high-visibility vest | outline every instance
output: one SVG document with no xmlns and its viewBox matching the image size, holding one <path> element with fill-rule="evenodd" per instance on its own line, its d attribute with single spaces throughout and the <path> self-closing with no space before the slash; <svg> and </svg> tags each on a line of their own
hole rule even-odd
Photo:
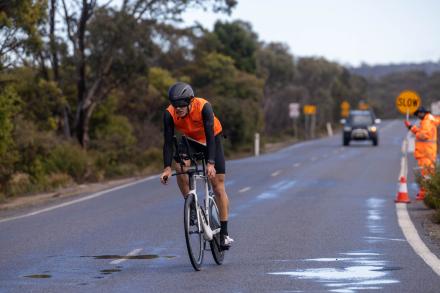
<svg viewBox="0 0 440 293">
<path fill-rule="evenodd" d="M 415 135 L 415 148 L 414 155 L 416 159 L 424 158 L 428 158 L 435 162 L 435 158 L 437 154 L 437 128 L 440 121 L 430 113 L 427 113 L 420 123 L 420 127 L 414 126 L 410 129 Z"/>
<path fill-rule="evenodd" d="M 194 97 L 191 102 L 189 113 L 184 117 L 179 117 L 176 113 L 176 109 L 171 105 L 166 109 L 171 115 L 173 119 L 174 125 L 177 130 L 190 138 L 199 142 L 206 145 L 206 138 L 204 129 L 202 113 L 203 107 L 208 101 L 202 98 Z M 220 122 L 214 114 L 214 135 L 218 134 L 222 131 L 222 127 Z"/>
</svg>

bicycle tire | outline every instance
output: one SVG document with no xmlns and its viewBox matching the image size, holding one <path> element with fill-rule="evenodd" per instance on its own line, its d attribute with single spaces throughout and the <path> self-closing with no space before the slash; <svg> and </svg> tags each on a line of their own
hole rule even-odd
<svg viewBox="0 0 440 293">
<path fill-rule="evenodd" d="M 224 259 L 225 251 L 221 249 L 220 244 L 220 233 L 216 233 L 210 243 L 210 247 L 214 260 L 217 265 L 221 265 L 222 264 Z M 209 207 L 210 209 L 210 226 L 212 230 L 214 230 L 218 228 L 220 228 L 220 223 L 217 205 L 213 199 L 210 199 Z"/>
<path fill-rule="evenodd" d="M 192 208 L 196 208 L 192 204 L 194 200 L 194 194 L 189 194 L 185 200 L 184 209 L 184 226 L 187 249 L 191 264 L 196 271 L 200 271 L 203 262 L 204 250 L 204 244 L 203 233 L 202 228 L 199 229 L 197 222 L 192 224 L 191 225 L 190 213 Z"/>
</svg>

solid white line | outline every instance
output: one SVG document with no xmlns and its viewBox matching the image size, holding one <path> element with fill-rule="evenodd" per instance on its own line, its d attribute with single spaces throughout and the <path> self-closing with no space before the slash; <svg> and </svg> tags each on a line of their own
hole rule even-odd
<svg viewBox="0 0 440 293">
<path fill-rule="evenodd" d="M 274 172 L 270 175 L 273 177 L 278 176 L 281 172 L 281 170 L 278 170 Z"/>
<path fill-rule="evenodd" d="M 242 193 L 248 191 L 252 188 L 250 187 L 246 187 L 241 189 L 237 192 Z"/>
<path fill-rule="evenodd" d="M 396 206 L 398 221 L 399 225 L 401 228 L 405 237 L 414 250 L 432 269 L 436 274 L 440 276 L 440 259 L 430 251 L 428 247 L 423 242 L 418 234 L 416 229 L 413 224 L 408 214 L 407 207 L 405 203 L 397 203 Z"/>
<path fill-rule="evenodd" d="M 136 249 L 135 249 L 127 254 L 126 256 L 134 256 L 140 253 L 143 250 L 140 248 Z M 122 258 L 124 259 L 119 259 L 111 261 L 110 264 L 115 265 L 115 264 L 119 264 L 127 260 L 127 259 Z"/>
<path fill-rule="evenodd" d="M 131 186 L 147 181 L 154 179 L 159 178 L 159 175 L 153 175 L 155 176 L 150 176 L 146 178 L 133 182 L 106 190 L 99 192 L 74 200 L 57 205 L 39 210 L 32 212 L 27 214 L 0 219 L 0 223 L 11 221 L 36 215 L 51 211 L 56 209 L 68 206 L 95 198 L 99 197 L 105 194 Z"/>
</svg>

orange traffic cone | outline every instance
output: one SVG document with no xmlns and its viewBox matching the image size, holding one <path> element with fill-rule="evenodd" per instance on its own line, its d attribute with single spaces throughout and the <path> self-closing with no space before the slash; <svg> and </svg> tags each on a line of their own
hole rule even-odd
<svg viewBox="0 0 440 293">
<path fill-rule="evenodd" d="M 407 188 L 407 184 L 406 180 L 404 176 L 402 176 L 401 178 L 400 176 L 399 187 L 399 188 L 396 199 L 395 200 L 396 203 L 409 203 L 411 202 L 408 195 Z"/>
<path fill-rule="evenodd" d="M 425 190 L 422 188 L 420 188 L 418 194 L 417 192 L 416 200 L 424 200 L 425 196 Z"/>
</svg>

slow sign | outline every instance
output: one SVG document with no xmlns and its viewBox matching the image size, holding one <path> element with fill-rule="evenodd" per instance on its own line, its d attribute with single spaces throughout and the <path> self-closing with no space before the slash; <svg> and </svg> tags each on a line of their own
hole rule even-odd
<svg viewBox="0 0 440 293">
<path fill-rule="evenodd" d="M 421 100 L 419 96 L 416 92 L 409 90 L 405 90 L 407 91 L 402 91 L 396 99 L 396 106 L 399 111 L 403 114 L 412 114 L 419 108 L 421 104 Z"/>
</svg>

